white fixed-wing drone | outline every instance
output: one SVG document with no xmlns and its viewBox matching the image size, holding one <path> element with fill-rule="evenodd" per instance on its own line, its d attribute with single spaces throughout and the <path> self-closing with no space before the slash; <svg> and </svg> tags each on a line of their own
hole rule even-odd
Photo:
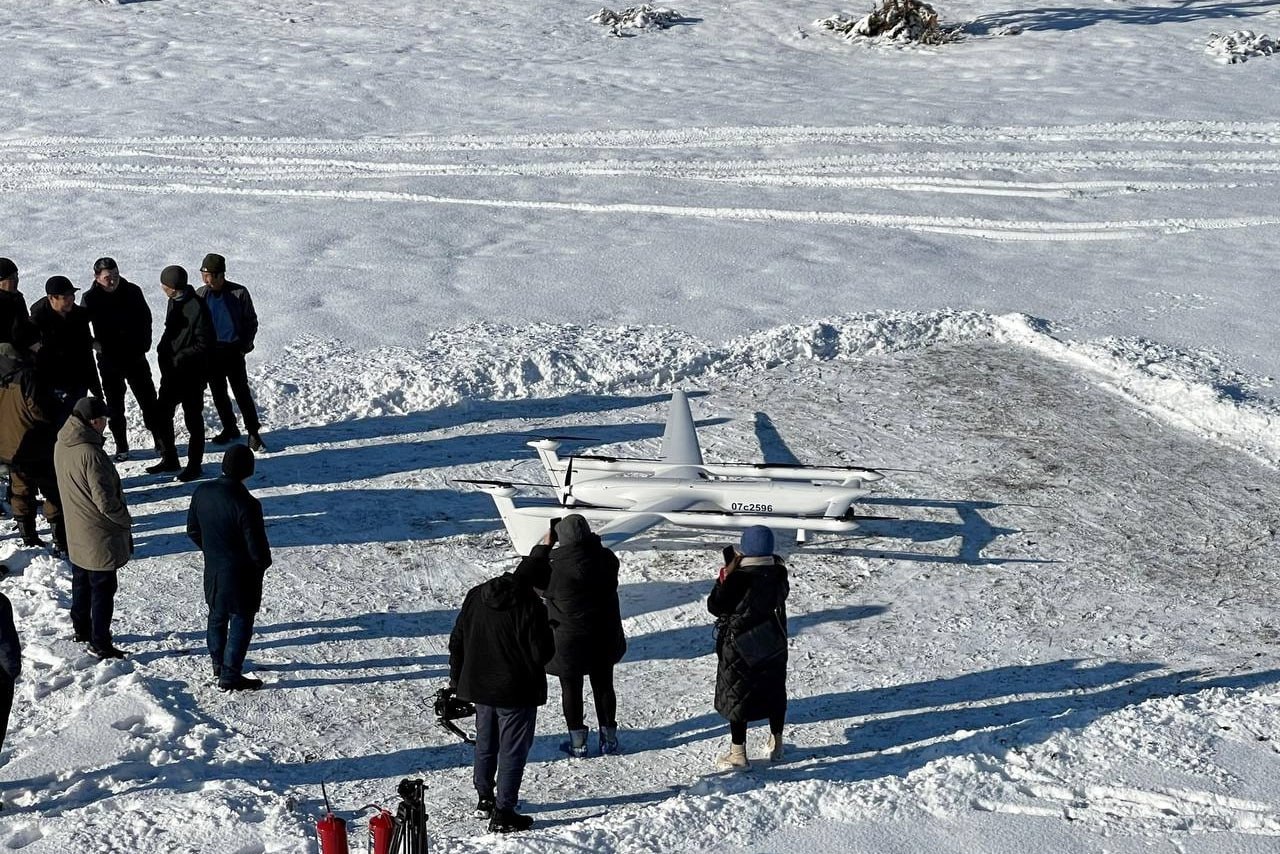
<svg viewBox="0 0 1280 854">
<path fill-rule="evenodd" d="M 797 542 L 803 542 L 808 531 L 850 532 L 858 528 L 858 518 L 851 512 L 852 503 L 868 493 L 867 485 L 884 478 L 878 470 L 854 466 L 810 466 L 783 464 L 704 464 L 686 395 L 680 390 L 674 391 L 662 440 L 661 459 L 633 459 L 586 455 L 559 456 L 560 440 L 541 439 L 527 443 L 539 453 L 556 500 L 529 500 L 516 506 L 517 485 L 502 481 L 470 481 L 492 497 L 517 553 L 525 555 L 543 539 L 554 520 L 575 512 L 585 516 L 606 546 L 613 546 L 651 527 L 663 524 L 699 529 L 740 529 L 755 525 L 796 532 Z"/>
</svg>

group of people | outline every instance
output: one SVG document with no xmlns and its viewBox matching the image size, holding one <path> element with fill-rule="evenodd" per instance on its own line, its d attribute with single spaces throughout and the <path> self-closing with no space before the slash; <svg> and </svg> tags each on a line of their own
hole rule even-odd
<svg viewBox="0 0 1280 854">
<path fill-rule="evenodd" d="M 568 741 L 561 747 L 573 757 L 586 757 L 591 751 L 585 718 L 584 686 L 590 682 L 598 729 L 597 751 L 606 755 L 620 751 L 613 670 L 627 651 L 618 596 L 618 560 L 579 513 L 554 521 L 545 538 L 513 570 L 479 584 L 467 593 L 449 639 L 450 687 L 456 696 L 475 705 L 477 722 L 472 781 L 478 796 L 475 817 L 489 820 L 488 830 L 505 834 L 529 829 L 534 819 L 516 811 L 521 782 L 534 735 L 538 707 L 547 703 L 547 673 L 559 677 Z M 706 603 L 716 622 L 717 672 L 714 707 L 730 724 L 730 748 L 716 760 L 720 770 L 747 769 L 746 735 L 749 721 L 769 720 L 768 759 L 781 762 L 786 708 L 787 622 L 785 603 L 790 590 L 786 567 L 774 551 L 774 535 L 768 527 L 752 526 L 744 530 L 737 548 L 726 548 L 724 562 Z"/>
<path fill-rule="evenodd" d="M 243 484 L 255 469 L 254 451 L 264 450 L 256 407 L 246 379 L 245 355 L 252 350 L 259 323 L 247 290 L 225 278 L 225 257 L 209 253 L 200 268 L 204 287 L 194 289 L 183 266 L 166 266 L 158 279 L 169 304 L 156 348 L 161 380 L 157 393 L 147 356 L 152 346 L 152 315 L 140 288 L 121 276 L 117 263 L 108 256 L 95 261 L 93 283 L 76 305 L 77 287 L 65 276 L 50 276 L 45 285 L 45 296 L 28 309 L 14 261 L 0 257 L 0 463 L 8 469 L 9 502 L 25 546 L 46 546 L 36 532 L 37 498 L 42 499 L 55 553 L 69 560 L 72 577 L 71 621 L 75 639 L 101 660 L 126 656 L 114 643 L 111 629 L 118 570 L 133 557 L 132 521 L 116 464 L 131 458 L 124 392 L 131 389 L 160 459 L 147 473 L 179 472 L 177 480 L 187 482 L 203 478 L 204 390 L 209 386 L 223 428 L 211 441 L 223 445 L 241 437 L 227 390 L 229 384 L 244 420 L 248 444 L 233 444 L 223 458 L 222 477 L 197 486 L 189 508 L 187 534 L 205 556 L 204 591 L 208 607 L 207 640 L 215 681 L 226 691 L 254 690 L 263 683 L 242 673 L 254 619 L 261 600 L 263 574 L 272 561 L 261 506 Z M 22 660 L 10 602 L 0 593 L 0 746 L 4 737 Z M 173 420 L 177 407 L 182 406 L 190 440 L 185 467 L 178 457 Z M 104 451 L 108 430 L 114 439 L 114 457 Z"/>
</svg>

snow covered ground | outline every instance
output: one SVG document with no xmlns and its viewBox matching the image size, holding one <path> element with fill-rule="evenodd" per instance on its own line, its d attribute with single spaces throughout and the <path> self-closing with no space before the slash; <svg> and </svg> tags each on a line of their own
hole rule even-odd
<svg viewBox="0 0 1280 854">
<path fill-rule="evenodd" d="M 393 799 L 401 777 L 424 778 L 437 851 L 531 851 L 1270 851 L 1280 833 L 1280 643 L 1274 608 L 1280 499 L 1275 281 L 1280 123 L 1270 121 L 1280 57 L 1223 65 L 1206 48 L 1215 32 L 1280 33 L 1271 3 L 1051 3 L 1021 10 L 985 0 L 938 6 L 945 20 L 969 24 L 964 42 L 921 50 L 849 44 L 813 25 L 833 7 L 789 0 L 677 6 L 684 22 L 618 39 L 589 19 L 599 5 L 365 2 L 13 0 L 5 5 L 0 253 L 18 261 L 29 300 L 54 272 L 85 282 L 94 257 L 110 253 L 161 309 L 157 270 L 219 250 L 258 303 L 265 330 L 251 362 L 272 448 L 251 485 L 264 501 L 276 556 L 251 658 L 268 687 L 253 696 L 227 696 L 209 684 L 198 561 L 181 532 L 190 487 L 144 475 L 145 459 L 123 465 L 140 551 L 122 575 L 116 628 L 129 660 L 99 664 L 70 640 L 68 568 L 41 551 L 0 542 L 27 662 L 0 767 L 0 846 L 28 852 L 310 852 L 322 781 L 344 816 Z M 689 389 L 708 459 L 864 463 L 898 469 L 863 510 L 892 518 L 788 552 L 794 580 L 789 762 L 738 776 L 708 773 L 728 730 L 710 707 L 715 660 L 704 606 L 721 540 L 666 532 L 635 541 L 622 557 L 622 601 L 631 650 L 619 669 L 623 755 L 566 760 L 556 692 L 542 715 L 523 794 L 536 830 L 499 840 L 470 820 L 469 750 L 432 725 L 426 704 L 447 673 L 445 639 L 466 588 L 512 564 L 508 544 L 486 496 L 453 488 L 453 478 L 538 475 L 522 439 L 542 431 L 592 436 L 606 453 L 656 452 L 671 387 Z"/>
</svg>

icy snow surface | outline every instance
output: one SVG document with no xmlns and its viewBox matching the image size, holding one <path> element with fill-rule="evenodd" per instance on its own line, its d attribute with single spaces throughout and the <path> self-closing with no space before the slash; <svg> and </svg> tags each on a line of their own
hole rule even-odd
<svg viewBox="0 0 1280 854">
<path fill-rule="evenodd" d="M 0 849 L 30 852 L 313 852 L 322 781 L 363 851 L 361 806 L 394 803 L 400 778 L 425 779 L 434 851 L 802 852 L 1272 851 L 1280 834 L 1280 648 L 1275 612 L 1280 505 L 1275 283 L 1279 159 L 1275 60 L 1221 65 L 1203 50 L 1212 32 L 1276 31 L 1269 5 L 962 2 L 935 7 L 967 37 L 946 47 L 876 51 L 824 36 L 811 22 L 845 9 L 804 2 L 679 5 L 680 25 L 620 40 L 589 20 L 596 3 L 345 2 L 13 0 L 5 5 L 0 254 L 17 260 L 29 302 L 54 272 L 86 285 L 93 258 L 110 253 L 160 310 L 157 270 L 223 251 L 231 278 L 251 287 L 265 326 L 250 364 L 271 447 L 251 485 L 264 502 L 276 555 L 250 660 L 267 687 L 244 697 L 216 691 L 204 656 L 200 561 L 182 532 L 191 487 L 144 475 L 147 458 L 122 464 L 139 553 L 122 572 L 115 628 L 128 660 L 99 664 L 70 640 L 68 565 L 5 537 L 0 552 L 24 645 L 25 667 L 0 765 Z M 490 500 L 455 479 L 541 477 L 524 441 L 548 432 L 590 437 L 582 448 L 628 456 L 656 453 L 671 388 L 688 389 L 708 460 L 872 464 L 893 471 L 860 512 L 876 515 L 862 535 L 785 548 L 793 574 L 788 761 L 735 776 L 710 771 L 728 730 L 712 709 L 713 643 L 705 605 L 722 539 L 656 530 L 623 551 L 621 599 L 631 648 L 618 670 L 623 755 L 566 760 L 557 686 L 542 714 L 522 795 L 536 829 L 514 838 L 490 837 L 471 817 L 469 750 L 432 724 L 426 704 L 447 675 L 445 640 L 465 589 L 513 563 Z"/>
</svg>

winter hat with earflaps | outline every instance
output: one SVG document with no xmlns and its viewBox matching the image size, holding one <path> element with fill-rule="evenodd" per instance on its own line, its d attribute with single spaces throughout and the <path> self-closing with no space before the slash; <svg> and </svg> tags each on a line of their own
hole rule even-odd
<svg viewBox="0 0 1280 854">
<path fill-rule="evenodd" d="M 559 521 L 555 528 L 556 538 L 561 544 L 568 545 L 584 541 L 591 532 L 586 519 L 581 514 L 570 514 Z"/>
</svg>

